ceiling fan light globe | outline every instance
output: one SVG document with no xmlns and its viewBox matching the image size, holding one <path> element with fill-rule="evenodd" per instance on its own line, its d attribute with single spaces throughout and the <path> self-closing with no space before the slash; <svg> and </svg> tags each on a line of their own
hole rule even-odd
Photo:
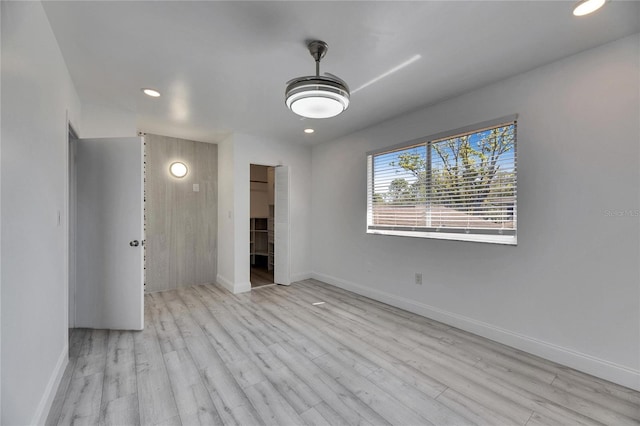
<svg viewBox="0 0 640 426">
<path fill-rule="evenodd" d="M 339 101 L 335 99 L 319 96 L 315 97 L 304 97 L 293 102 L 290 107 L 293 112 L 303 117 L 319 119 L 326 118 L 330 118 L 338 115 L 344 111 L 344 105 Z"/>
</svg>

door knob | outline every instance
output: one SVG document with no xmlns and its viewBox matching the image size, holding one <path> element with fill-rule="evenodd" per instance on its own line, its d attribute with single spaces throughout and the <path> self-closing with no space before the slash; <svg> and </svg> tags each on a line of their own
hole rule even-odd
<svg viewBox="0 0 640 426">
<path fill-rule="evenodd" d="M 134 241 L 130 241 L 129 245 L 133 247 L 135 247 L 139 246 L 139 241 L 137 240 L 132 240 Z"/>
</svg>

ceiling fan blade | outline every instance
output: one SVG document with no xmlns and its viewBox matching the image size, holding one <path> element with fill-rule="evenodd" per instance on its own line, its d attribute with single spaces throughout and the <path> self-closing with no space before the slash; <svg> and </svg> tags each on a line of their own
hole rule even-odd
<svg viewBox="0 0 640 426">
<path fill-rule="evenodd" d="M 342 84 L 346 87 L 348 87 L 348 86 L 344 80 L 335 75 L 328 72 L 324 72 L 324 75 L 329 77 L 332 79 L 334 79 Z"/>
</svg>

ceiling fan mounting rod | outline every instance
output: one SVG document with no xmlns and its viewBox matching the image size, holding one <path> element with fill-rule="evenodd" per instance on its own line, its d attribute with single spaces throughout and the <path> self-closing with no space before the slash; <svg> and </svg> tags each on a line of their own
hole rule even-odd
<svg viewBox="0 0 640 426">
<path fill-rule="evenodd" d="M 318 40 L 314 40 L 308 43 L 308 48 L 310 53 L 314 59 L 316 63 L 316 76 L 320 75 L 319 70 L 320 72 L 320 61 L 326 54 L 328 50 L 328 45 L 323 41 Z"/>
</svg>

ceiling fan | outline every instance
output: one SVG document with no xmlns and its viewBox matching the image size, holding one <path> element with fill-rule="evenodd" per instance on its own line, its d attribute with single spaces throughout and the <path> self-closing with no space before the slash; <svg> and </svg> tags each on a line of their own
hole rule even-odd
<svg viewBox="0 0 640 426">
<path fill-rule="evenodd" d="M 333 117 L 338 115 L 348 108 L 350 99 L 350 91 L 345 81 L 334 75 L 327 73 L 320 75 L 320 61 L 326 54 L 328 50 L 328 44 L 319 40 L 312 40 L 307 46 L 316 63 L 316 75 L 299 77 L 288 81 L 285 92 L 285 103 L 290 110 L 303 117 L 319 119 Z"/>
</svg>

